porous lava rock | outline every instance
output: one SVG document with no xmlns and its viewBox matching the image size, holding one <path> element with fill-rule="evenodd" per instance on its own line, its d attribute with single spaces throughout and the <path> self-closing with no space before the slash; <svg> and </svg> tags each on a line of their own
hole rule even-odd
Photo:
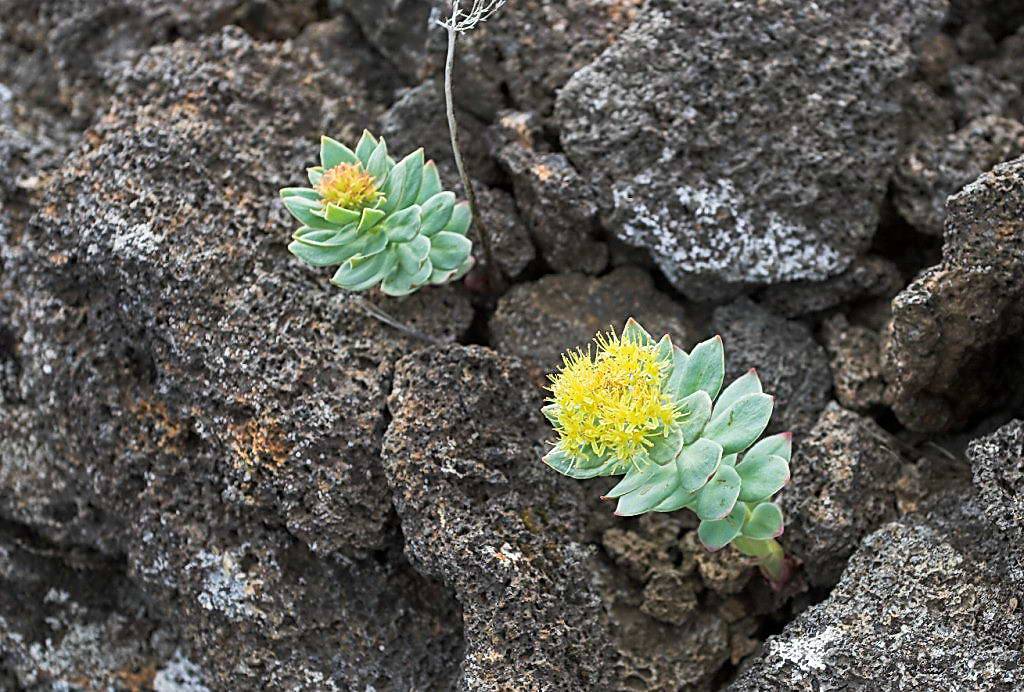
<svg viewBox="0 0 1024 692">
<path fill-rule="evenodd" d="M 615 44 L 574 75 L 559 94 L 556 112 L 566 153 L 584 177 L 601 183 L 610 229 L 624 241 L 647 248 L 670 281 L 691 298 L 716 298 L 747 285 L 825 279 L 843 272 L 870 244 L 897 151 L 904 82 L 914 63 L 910 41 L 937 28 L 947 6 L 943 1 L 810 4 L 794 0 L 747 4 L 722 1 L 693 3 L 659 0 L 646 3 Z"/>
</svg>

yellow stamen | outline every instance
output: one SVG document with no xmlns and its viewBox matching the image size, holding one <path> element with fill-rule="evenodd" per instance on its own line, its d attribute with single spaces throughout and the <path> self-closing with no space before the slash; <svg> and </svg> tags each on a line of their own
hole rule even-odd
<svg viewBox="0 0 1024 692">
<path fill-rule="evenodd" d="M 557 405 L 555 428 L 561 439 L 561 445 L 570 454 L 581 455 L 588 446 L 599 455 L 607 453 L 620 460 L 632 460 L 641 452 L 653 445 L 655 437 L 666 434 L 666 428 L 676 421 L 679 412 L 671 397 L 661 391 L 662 370 L 668 364 L 658 360 L 655 345 L 609 333 L 596 336 L 596 352 L 577 350 L 563 355 L 563 366 L 557 374 L 550 376 L 550 402 Z"/>
<path fill-rule="evenodd" d="M 343 163 L 324 172 L 323 176 L 315 188 L 324 200 L 346 209 L 359 210 L 371 206 L 379 200 L 382 195 L 379 191 L 374 177 L 363 169 L 361 165 Z"/>
</svg>

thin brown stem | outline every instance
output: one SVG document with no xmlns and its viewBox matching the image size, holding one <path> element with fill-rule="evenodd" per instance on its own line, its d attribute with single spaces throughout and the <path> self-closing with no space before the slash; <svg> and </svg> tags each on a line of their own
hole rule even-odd
<svg viewBox="0 0 1024 692">
<path fill-rule="evenodd" d="M 473 185 L 467 173 L 459 143 L 459 132 L 455 109 L 452 82 L 458 31 L 454 26 L 446 26 L 448 37 L 448 46 L 444 78 L 444 87 L 447 117 L 453 154 L 458 172 L 467 196 L 474 224 L 477 230 L 483 249 L 485 269 L 491 281 L 493 290 L 498 291 L 504 286 L 504 275 L 499 265 L 495 262 L 491 241 L 491 236 L 482 218 Z"/>
</svg>

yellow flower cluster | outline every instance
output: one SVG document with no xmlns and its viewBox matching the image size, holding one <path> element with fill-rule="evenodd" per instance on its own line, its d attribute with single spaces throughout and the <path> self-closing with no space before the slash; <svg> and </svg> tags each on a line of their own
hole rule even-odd
<svg viewBox="0 0 1024 692">
<path fill-rule="evenodd" d="M 346 209 L 357 210 L 373 205 L 381 196 L 375 178 L 358 164 L 341 164 L 326 171 L 315 187 L 317 191 L 325 201 Z"/>
<path fill-rule="evenodd" d="M 557 374 L 549 376 L 551 380 L 549 402 L 555 404 L 555 427 L 561 439 L 561 446 L 569 455 L 580 456 L 588 445 L 599 457 L 606 454 L 623 461 L 633 460 L 635 456 L 652 445 L 656 436 L 665 434 L 678 415 L 677 407 L 669 396 L 661 391 L 662 370 L 667 364 L 658 360 L 655 346 L 609 332 L 596 337 L 597 352 L 577 350 L 563 355 L 563 366 Z"/>
</svg>

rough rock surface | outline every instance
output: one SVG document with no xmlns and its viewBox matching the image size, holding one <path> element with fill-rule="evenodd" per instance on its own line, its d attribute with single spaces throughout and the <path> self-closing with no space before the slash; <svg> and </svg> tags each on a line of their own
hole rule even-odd
<svg viewBox="0 0 1024 692">
<path fill-rule="evenodd" d="M 755 366 L 766 392 L 775 396 L 775 414 L 769 429 L 773 431 L 791 430 L 797 432 L 806 432 L 814 425 L 819 413 L 829 401 L 832 379 L 826 354 L 805 325 L 775 315 L 749 300 L 741 299 L 714 311 L 712 322 L 715 332 L 722 336 L 726 351 L 726 383 L 730 382 Z"/>
<path fill-rule="evenodd" d="M 774 312 L 784 317 L 792 318 L 828 310 L 851 301 L 875 298 L 891 298 L 905 284 L 899 270 L 893 262 L 877 255 L 866 255 L 855 260 L 851 266 L 840 275 L 821 282 L 799 282 L 780 284 L 768 288 L 761 293 L 760 302 Z"/>
<path fill-rule="evenodd" d="M 483 117 L 492 118 L 502 104 L 547 115 L 552 109 L 555 93 L 578 69 L 591 61 L 613 42 L 634 18 L 641 0 L 517 0 L 508 4 L 485 24 L 460 38 L 456 61 L 455 94 L 460 104 Z M 444 57 L 445 35 L 440 29 L 427 30 L 432 7 L 444 12 L 447 4 L 441 0 L 397 0 L 383 4 L 378 0 L 344 0 L 343 6 L 359 20 L 369 40 L 410 78 L 418 82 L 439 72 Z"/>
<path fill-rule="evenodd" d="M 535 282 L 516 285 L 502 298 L 489 324 L 492 343 L 501 352 L 517 355 L 538 368 L 551 371 L 561 365 L 561 354 L 570 348 L 586 345 L 598 332 L 613 328 L 618 332 L 628 317 L 634 317 L 654 333 L 669 334 L 676 344 L 687 349 L 693 340 L 693 329 L 688 325 L 683 308 L 655 289 L 649 273 L 633 267 L 622 267 L 601 278 L 586 277 L 580 274 L 561 274 L 546 276 Z"/>
<path fill-rule="evenodd" d="M 791 465 L 792 478 L 778 498 L 786 519 L 786 531 L 781 540 L 787 551 L 802 561 L 806 576 L 813 585 L 830 586 L 839 578 L 849 557 L 856 549 L 863 537 L 882 524 L 896 518 L 895 491 L 902 463 L 894 439 L 872 420 L 843 409 L 833 403 L 826 408 L 812 431 L 798 443 Z"/>
<path fill-rule="evenodd" d="M 902 81 L 912 64 L 909 40 L 938 26 L 945 9 L 945 2 L 886 2 L 814 5 L 794 0 L 749 4 L 722 1 L 694 3 L 659 0 L 645 4 L 631 28 L 594 62 L 576 73 L 559 95 L 557 112 L 564 150 L 585 178 L 599 180 L 610 203 L 610 225 L 618 237 L 649 249 L 668 278 L 690 297 L 707 298 L 744 284 L 826 279 L 841 272 L 869 245 L 897 150 Z"/>
<path fill-rule="evenodd" d="M 127 556 L 127 571 L 179 624 L 195 659 L 218 685 L 435 687 L 452 677 L 460 642 L 459 628 L 445 625 L 458 610 L 448 594 L 398 561 L 377 562 L 369 553 L 392 550 L 393 513 L 378 455 L 391 362 L 418 344 L 365 317 L 318 272 L 305 268 L 284 251 L 292 225 L 272 192 L 291 181 L 316 154 L 311 134 L 327 129 L 356 135 L 356 87 L 325 77 L 307 53 L 285 46 L 258 45 L 236 29 L 198 44 L 155 49 L 119 82 L 111 111 L 87 136 L 87 145 L 65 161 L 9 270 L 19 287 L 9 328 L 18 370 L 18 397 L 0 407 L 1 511 L 60 543 L 82 543 Z M 469 305 L 450 289 L 423 293 L 392 308 L 399 316 L 442 339 L 454 339 L 470 322 Z"/>
<path fill-rule="evenodd" d="M 116 561 L 88 550 L 65 552 L 8 523 L 0 521 L 0 689 L 153 689 L 153 684 L 176 677 L 184 690 L 201 690 L 203 674 L 177 651 L 180 643 L 171 629 L 158 620 L 142 592 L 125 576 L 123 566 Z M 14 677 L 9 688 L 4 682 L 4 670 Z"/>
<path fill-rule="evenodd" d="M 194 37 L 215 32 L 229 24 L 241 25 L 260 38 L 283 38 L 294 35 L 302 26 L 316 18 L 315 3 L 308 0 L 289 0 L 267 3 L 256 0 L 118 0 L 98 3 L 87 0 L 12 0 L 5 4 L 0 33 L 0 83 L 8 83 L 21 96 L 68 114 L 79 122 L 88 123 L 109 95 L 110 88 L 104 77 L 117 66 L 124 67 L 148 47 L 171 41 L 175 36 Z"/>
<path fill-rule="evenodd" d="M 942 431 L 964 426 L 974 417 L 994 407 L 1022 384 L 1015 375 L 1014 358 L 1020 358 L 1024 321 L 1024 158 L 995 167 L 948 200 L 942 263 L 925 271 L 893 301 L 892 320 L 883 349 L 883 366 L 894 411 L 904 425 L 917 431 Z"/>
<path fill-rule="evenodd" d="M 545 151 L 535 118 L 528 114 L 504 112 L 495 128 L 497 158 L 511 177 L 521 214 L 527 221 L 541 256 L 551 268 L 557 271 L 580 271 L 591 274 L 599 273 L 608 264 L 609 254 L 607 245 L 597 240 L 597 207 L 593 186 L 580 175 L 563 154 Z"/>
<path fill-rule="evenodd" d="M 586 506 L 598 502 L 590 487 L 555 474 L 539 462 L 547 429 L 539 413 L 542 392 L 531 383 L 522 362 L 476 346 L 419 351 L 399 361 L 389 405 L 394 417 L 385 437 L 384 463 L 406 540 L 405 552 L 418 571 L 441 580 L 454 591 L 463 608 L 465 643 L 460 686 L 466 689 L 505 689 L 511 679 L 521 688 L 575 689 L 580 688 L 625 689 L 637 678 L 653 689 L 706 688 L 713 674 L 728 656 L 726 624 L 713 614 L 701 614 L 681 627 L 660 620 L 677 618 L 659 609 L 649 615 L 657 596 L 642 602 L 626 576 L 602 565 L 594 548 L 587 544 Z"/>
<path fill-rule="evenodd" d="M 942 236 L 946 199 L 993 166 L 1024 154 L 1024 123 L 996 116 L 989 116 L 973 121 L 957 132 L 942 136 L 928 136 L 915 143 L 899 161 L 894 179 L 895 190 L 894 201 L 902 216 L 920 232 Z"/>
<path fill-rule="evenodd" d="M 990 435 L 973 441 L 966 452 L 972 466 L 974 484 L 978 491 L 979 500 L 989 521 L 1003 533 L 1010 548 L 1006 556 L 1016 564 L 1016 568 L 1010 571 L 1011 576 L 1020 585 L 1024 586 L 1024 512 L 1024 421 L 1014 420 Z"/>
<path fill-rule="evenodd" d="M 976 534 L 966 545 L 927 524 L 908 522 L 890 523 L 869 536 L 851 560 L 840 582 L 826 601 L 807 610 L 780 634 L 767 640 L 763 655 L 729 687 L 735 691 L 793 689 L 956 690 L 1012 690 L 1018 682 L 1024 644 L 1024 621 L 1013 589 L 992 574 L 987 557 L 971 549 L 984 538 Z"/>
<path fill-rule="evenodd" d="M 882 375 L 880 357 L 880 334 L 876 331 L 863 326 L 850 324 L 845 316 L 839 314 L 827 319 L 822 328 L 825 347 L 829 354 L 836 400 L 845 408 L 862 412 L 866 412 L 885 403 L 885 383 Z"/>
</svg>

